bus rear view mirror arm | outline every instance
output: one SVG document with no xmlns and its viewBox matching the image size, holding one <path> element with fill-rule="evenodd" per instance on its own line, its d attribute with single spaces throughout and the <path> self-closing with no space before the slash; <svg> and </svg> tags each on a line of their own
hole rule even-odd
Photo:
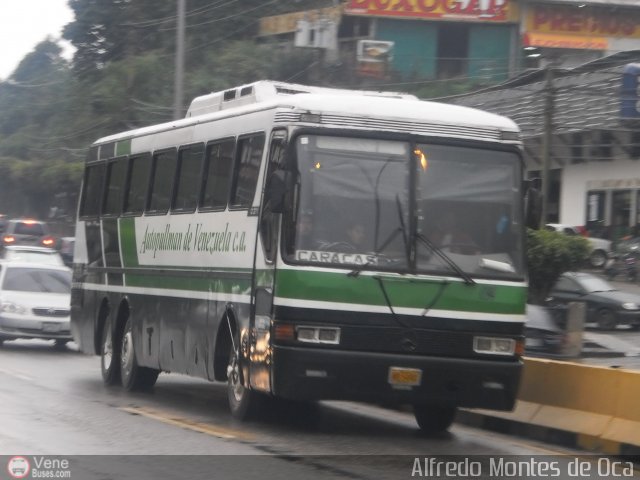
<svg viewBox="0 0 640 480">
<path fill-rule="evenodd" d="M 541 191 L 539 178 L 534 178 L 523 182 L 525 214 L 526 226 L 532 229 L 539 229 L 542 213 L 543 195 Z"/>
</svg>

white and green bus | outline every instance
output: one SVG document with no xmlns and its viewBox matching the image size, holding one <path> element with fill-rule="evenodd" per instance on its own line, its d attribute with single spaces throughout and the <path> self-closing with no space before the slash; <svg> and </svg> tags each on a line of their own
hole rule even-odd
<svg viewBox="0 0 640 480">
<path fill-rule="evenodd" d="M 303 402 L 330 399 L 413 405 L 419 427 L 428 431 L 448 429 L 459 406 L 504 410 L 513 408 L 521 371 L 526 297 L 523 165 L 518 127 L 509 119 L 473 109 L 422 101 L 410 95 L 331 89 L 263 81 L 196 98 L 184 119 L 116 134 L 94 142 L 87 158 L 77 222 L 71 321 L 73 336 L 83 352 L 101 356 L 103 382 L 122 385 L 128 390 L 151 388 L 162 370 L 226 382 L 232 415 L 244 419 L 267 397 Z M 438 235 L 437 229 L 450 222 L 465 235 Z"/>
</svg>

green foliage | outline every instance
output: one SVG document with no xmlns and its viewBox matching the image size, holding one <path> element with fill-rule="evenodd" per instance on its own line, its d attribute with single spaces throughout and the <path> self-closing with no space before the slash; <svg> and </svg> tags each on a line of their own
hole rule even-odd
<svg viewBox="0 0 640 480">
<path fill-rule="evenodd" d="M 174 69 L 176 38 L 176 1 L 162 2 L 155 0 L 68 0 L 76 18 L 65 27 L 63 35 L 76 49 L 72 63 L 63 58 L 61 47 L 48 38 L 26 56 L 8 80 L 0 82 L 0 213 L 11 215 L 46 216 L 52 206 L 67 211 L 74 208 L 68 204 L 77 196 L 83 163 L 89 145 L 98 138 L 115 133 L 171 120 L 173 115 Z M 249 0 L 221 2 L 208 0 L 187 0 L 185 47 L 184 108 L 196 96 L 263 79 L 268 79 L 307 84 L 328 84 L 358 88 L 347 63 L 324 66 L 319 52 L 313 49 L 286 48 L 277 43 L 256 44 L 255 38 L 261 17 L 332 6 L 334 0 Z"/>
<path fill-rule="evenodd" d="M 527 229 L 527 260 L 529 276 L 529 300 L 534 303 L 542 303 L 548 295 L 550 289 L 563 272 L 579 269 L 588 260 L 591 248 L 587 240 L 579 236 L 569 236 L 561 233 L 544 230 L 535 230 Z"/>
</svg>

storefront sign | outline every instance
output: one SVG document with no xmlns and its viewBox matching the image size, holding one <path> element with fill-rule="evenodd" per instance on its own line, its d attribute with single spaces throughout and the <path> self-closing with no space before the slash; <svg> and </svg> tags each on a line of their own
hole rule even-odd
<svg viewBox="0 0 640 480">
<path fill-rule="evenodd" d="M 315 22 L 324 19 L 338 23 L 342 13 L 342 7 L 330 7 L 326 8 L 266 17 L 260 18 L 260 24 L 259 35 L 265 36 L 268 35 L 276 35 L 296 32 L 298 21 L 302 21 Z"/>
<path fill-rule="evenodd" d="M 523 38 L 523 42 L 524 46 L 547 48 L 579 49 L 598 50 L 608 50 L 608 42 L 607 38 L 597 37 L 587 37 L 568 35 L 560 35 L 537 33 L 526 33 Z"/>
<path fill-rule="evenodd" d="M 580 7 L 576 6 L 540 5 L 531 5 L 526 17 L 526 27 L 527 33 L 534 33 L 572 35 L 588 38 L 597 37 L 640 38 L 640 13 L 636 10 L 625 10 L 611 8 L 588 6 Z"/>
<path fill-rule="evenodd" d="M 391 16 L 396 17 L 456 20 L 462 21 L 466 20 L 483 21 L 504 22 L 517 20 L 511 0 L 350 0 L 346 8 L 345 13 L 356 15 Z"/>
<path fill-rule="evenodd" d="M 587 182 L 587 187 L 589 190 L 608 189 L 623 189 L 636 188 L 640 187 L 640 178 L 628 178 L 624 179 L 615 179 L 595 180 L 591 180 Z"/>
<path fill-rule="evenodd" d="M 388 73 L 389 64 L 393 58 L 393 54 L 394 42 L 386 41 L 364 40 L 359 40 L 357 47 L 357 60 L 358 62 L 357 71 L 360 76 L 379 78 L 385 78 Z"/>
<path fill-rule="evenodd" d="M 633 63 L 627 65 L 624 69 L 622 78 L 621 101 L 621 117 L 626 120 L 630 119 L 636 121 L 640 118 L 640 63 Z"/>
</svg>

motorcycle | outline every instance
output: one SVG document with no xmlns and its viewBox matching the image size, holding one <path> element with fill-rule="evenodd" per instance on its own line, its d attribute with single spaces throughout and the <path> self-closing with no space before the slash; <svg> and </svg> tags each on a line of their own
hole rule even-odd
<svg viewBox="0 0 640 480">
<path fill-rule="evenodd" d="M 611 254 L 605 264 L 604 272 L 608 279 L 609 280 L 614 280 L 617 276 L 622 275 L 624 279 L 630 282 L 636 282 L 638 274 L 636 257 L 631 254 L 618 255 L 616 254 Z"/>
</svg>

